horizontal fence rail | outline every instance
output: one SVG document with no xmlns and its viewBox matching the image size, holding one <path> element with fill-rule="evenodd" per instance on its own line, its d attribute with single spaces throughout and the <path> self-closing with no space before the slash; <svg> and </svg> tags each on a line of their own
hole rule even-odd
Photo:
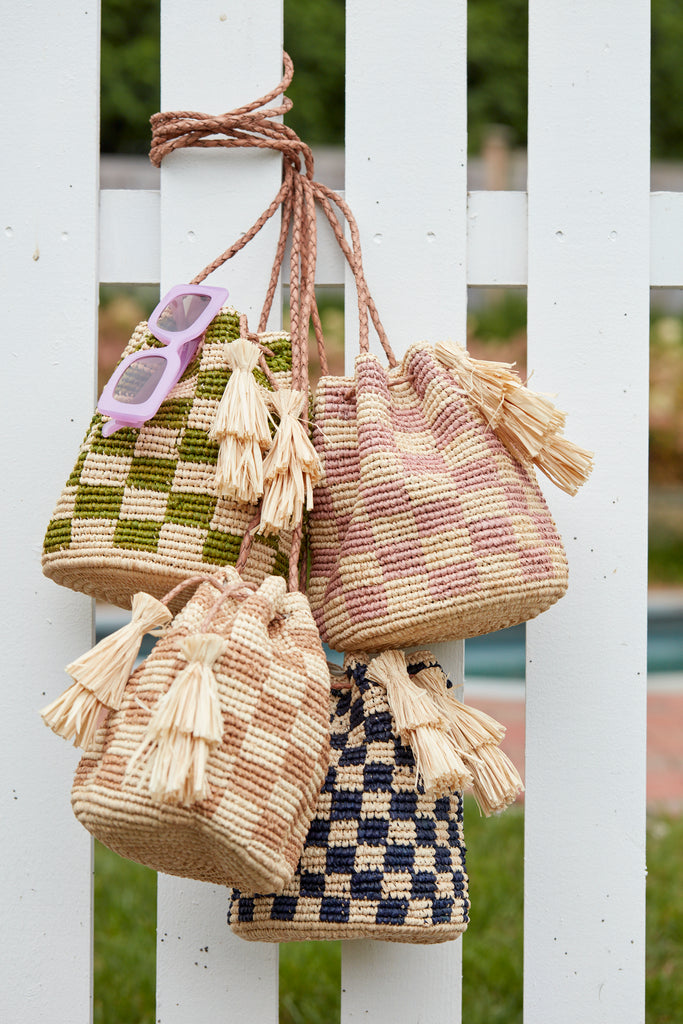
<svg viewBox="0 0 683 1024">
<path fill-rule="evenodd" d="M 528 278 L 528 197 L 526 192 L 504 191 L 470 191 L 467 198 L 467 285 L 477 287 L 526 287 Z M 159 284 L 161 259 L 159 241 L 161 202 L 159 190 L 110 189 L 100 191 L 100 279 L 102 283 Z M 683 192 L 653 192 L 650 196 L 650 286 L 654 288 L 681 288 L 683 280 Z M 344 283 L 345 267 L 343 257 L 324 217 L 318 215 L 318 254 L 316 280 L 319 285 L 340 286 Z M 234 239 L 249 225 L 235 224 Z"/>
</svg>

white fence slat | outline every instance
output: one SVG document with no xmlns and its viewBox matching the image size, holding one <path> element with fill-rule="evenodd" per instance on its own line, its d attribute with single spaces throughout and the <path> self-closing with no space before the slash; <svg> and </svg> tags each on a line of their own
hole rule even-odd
<svg viewBox="0 0 683 1024">
<path fill-rule="evenodd" d="M 226 923 L 228 889 L 162 876 L 158 876 L 157 1017 L 161 1024 L 185 1024 L 189 1021 L 230 1019 L 265 1023 L 277 1021 L 277 946 L 249 944 L 231 934 Z M 179 109 L 221 113 L 262 95 L 280 80 L 282 72 L 282 0 L 233 0 L 218 6 L 211 0 L 196 0 L 190 6 L 180 0 L 161 0 L 161 93 L 163 110 Z M 161 290 L 188 279 L 244 232 L 278 192 L 281 174 L 279 156 L 269 152 L 214 149 L 175 152 L 163 162 L 161 173 Z M 277 216 L 249 246 L 208 282 L 225 283 L 236 307 L 247 314 L 254 329 L 266 289 L 279 229 Z M 281 313 L 276 305 L 273 323 Z"/>
<path fill-rule="evenodd" d="M 69 793 L 78 754 L 43 725 L 38 711 L 69 684 L 62 667 L 89 646 L 92 636 L 92 601 L 47 581 L 40 572 L 41 540 L 92 413 L 96 341 L 96 266 L 99 94 L 99 5 L 64 0 L 61 4 L 18 4 L 3 21 L 3 57 L 0 63 L 0 128 L 3 138 L 0 246 L 0 287 L 2 291 L 4 387 L 2 406 L 3 498 L 2 564 L 5 587 L 2 622 L 1 809 L 4 836 L 0 858 L 3 893 L 0 1017 L 5 1024 L 46 1021 L 56 1024 L 86 1024 L 91 1014 L 91 912 L 92 842 L 72 814 Z"/>
<path fill-rule="evenodd" d="M 378 0 L 347 0 L 346 196 L 360 226 L 366 276 L 391 341 L 399 355 L 415 340 L 465 336 L 466 308 L 466 88 L 465 79 L 466 3 L 434 0 L 417 5 L 403 2 L 388 6 Z M 460 1019 L 460 942 L 428 947 L 361 941 L 342 945 L 342 1021 L 365 1021 L 453 1023 Z M 354 283 L 347 273 L 346 290 L 347 367 L 351 368 L 357 347 L 357 318 Z M 438 650 L 445 667 L 458 681 L 462 671 L 462 644 Z"/>
<path fill-rule="evenodd" d="M 574 500 L 547 489 L 570 559 L 570 591 L 559 605 L 528 626 L 525 923 L 525 1024 L 574 1024 L 578 1021 L 635 1023 L 644 1020 L 644 970 L 647 448 L 649 216 L 649 5 L 641 0 L 595 4 L 585 0 L 549 4 L 532 0 L 529 10 L 529 207 L 528 360 L 537 390 L 560 390 L 560 407 L 571 411 L 568 436 L 596 450 L 595 475 Z"/>
</svg>

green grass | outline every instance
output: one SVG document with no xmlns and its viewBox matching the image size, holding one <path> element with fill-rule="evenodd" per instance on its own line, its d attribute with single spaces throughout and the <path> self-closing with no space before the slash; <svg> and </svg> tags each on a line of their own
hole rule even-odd
<svg viewBox="0 0 683 1024">
<path fill-rule="evenodd" d="M 473 803 L 467 802 L 466 823 L 472 916 L 463 947 L 463 1018 L 469 1024 L 522 1024 L 522 945 L 523 811 L 515 807 L 499 817 L 481 820 Z M 155 950 L 155 873 L 122 860 L 98 844 L 96 848 L 95 1024 L 154 1024 Z M 683 847 L 683 815 L 651 817 L 648 828 L 647 1024 L 676 1024 L 683 1020 L 683 973 L 680 968 L 683 951 L 683 887 L 681 883 L 681 851 Z M 289 943 L 280 948 L 280 1024 L 335 1024 L 339 1020 L 341 943 Z"/>
<path fill-rule="evenodd" d="M 681 968 L 683 961 L 683 887 L 681 880 L 683 841 L 683 815 L 652 818 L 649 823 L 648 837 L 647 950 L 647 1024 L 679 1024 L 683 1019 L 683 972 Z"/>
<path fill-rule="evenodd" d="M 341 942 L 296 942 L 280 945 L 280 995 L 279 1018 L 280 1024 L 337 1024 L 340 1018 L 341 970 Z"/>
<path fill-rule="evenodd" d="M 156 873 L 139 865 L 122 859 L 96 842 L 95 854 L 94 1017 L 94 1024 L 155 1024 Z"/>
<path fill-rule="evenodd" d="M 471 917 L 463 945 L 463 1019 L 470 1024 L 515 1024 L 522 1019 L 523 845 L 523 810 L 519 807 L 510 808 L 505 814 L 487 819 L 481 817 L 473 801 L 467 799 L 465 811 L 465 835 L 467 846 L 467 862 L 472 906 Z"/>
</svg>

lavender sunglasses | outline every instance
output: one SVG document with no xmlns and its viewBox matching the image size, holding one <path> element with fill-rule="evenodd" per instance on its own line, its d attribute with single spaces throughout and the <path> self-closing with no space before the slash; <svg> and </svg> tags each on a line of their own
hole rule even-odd
<svg viewBox="0 0 683 1024">
<path fill-rule="evenodd" d="M 97 406 L 99 413 L 112 418 L 102 428 L 102 436 L 109 436 L 123 427 L 139 428 L 157 412 L 163 400 L 178 381 L 194 357 L 206 329 L 228 297 L 228 292 L 225 288 L 200 285 L 176 285 L 164 296 L 149 317 L 148 326 L 150 333 L 166 347 L 133 352 L 123 359 L 105 386 Z"/>
</svg>

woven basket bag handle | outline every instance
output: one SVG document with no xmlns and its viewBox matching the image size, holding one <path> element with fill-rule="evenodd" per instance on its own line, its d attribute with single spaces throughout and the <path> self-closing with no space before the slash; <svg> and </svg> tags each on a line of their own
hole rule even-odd
<svg viewBox="0 0 683 1024">
<path fill-rule="evenodd" d="M 308 386 L 308 324 L 313 324 L 323 374 L 328 371 L 321 325 L 315 297 L 315 272 L 317 243 L 316 204 L 320 206 L 354 275 L 358 302 L 360 350 L 369 352 L 369 320 L 373 325 L 391 367 L 397 363 L 367 285 L 363 269 L 359 229 L 350 208 L 337 193 L 313 179 L 314 163 L 311 150 L 290 127 L 274 119 L 288 113 L 293 102 L 283 95 L 293 76 L 293 65 L 289 55 L 283 53 L 284 74 L 280 83 L 264 96 L 230 112 L 218 116 L 188 111 L 156 113 L 151 120 L 153 135 L 150 158 L 157 167 L 168 153 L 183 147 L 265 148 L 278 150 L 282 154 L 283 180 L 277 195 L 248 231 L 193 278 L 191 284 L 200 283 L 242 249 L 281 207 L 282 213 L 280 234 L 258 330 L 265 331 L 284 258 L 287 239 L 291 231 L 290 266 L 290 314 L 293 358 L 292 388 L 305 391 Z M 348 226 L 350 241 L 346 239 L 335 206 Z M 272 107 L 267 106 L 281 95 L 282 103 Z"/>
</svg>

